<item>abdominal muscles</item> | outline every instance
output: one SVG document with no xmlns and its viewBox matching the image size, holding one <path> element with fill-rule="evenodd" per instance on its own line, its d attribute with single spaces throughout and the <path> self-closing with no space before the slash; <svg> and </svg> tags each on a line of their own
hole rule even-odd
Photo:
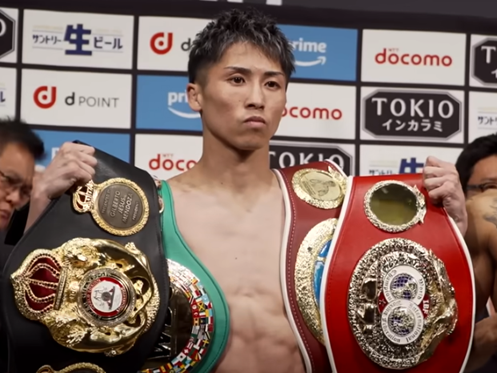
<svg viewBox="0 0 497 373">
<path fill-rule="evenodd" d="M 236 295 L 229 296 L 229 288 L 227 294 L 231 318 L 230 336 L 226 350 L 214 372 L 221 373 L 305 373 L 305 370 L 295 336 L 289 326 L 280 294 L 267 293 L 267 286 L 265 295 L 263 289 L 259 289 L 258 294 L 240 293 Z"/>
</svg>

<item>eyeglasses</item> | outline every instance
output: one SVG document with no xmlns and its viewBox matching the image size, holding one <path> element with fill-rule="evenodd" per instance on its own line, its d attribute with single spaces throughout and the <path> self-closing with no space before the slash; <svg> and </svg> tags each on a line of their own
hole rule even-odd
<svg viewBox="0 0 497 373">
<path fill-rule="evenodd" d="M 488 183 L 476 184 L 472 185 L 468 184 L 466 188 L 467 193 L 482 193 L 487 190 L 490 189 L 497 189 L 497 182 L 486 182 Z"/>
<path fill-rule="evenodd" d="M 20 200 L 20 207 L 24 206 L 28 202 L 30 198 L 30 188 L 23 183 L 18 181 L 14 178 L 7 175 L 0 170 L 0 189 L 4 191 L 8 194 L 13 193 L 17 191 L 19 192 Z"/>
</svg>

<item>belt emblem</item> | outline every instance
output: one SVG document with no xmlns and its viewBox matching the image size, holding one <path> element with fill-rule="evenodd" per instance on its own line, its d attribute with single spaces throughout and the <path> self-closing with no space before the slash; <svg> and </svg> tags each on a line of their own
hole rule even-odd
<svg viewBox="0 0 497 373">
<path fill-rule="evenodd" d="M 338 207 L 342 202 L 345 194 L 346 186 L 346 179 L 343 175 L 329 167 L 328 171 L 310 168 L 300 170 L 295 173 L 292 179 L 292 186 L 297 196 L 304 201 L 313 206 L 323 209 L 333 209 Z"/>
<path fill-rule="evenodd" d="M 439 343 L 454 330 L 458 317 L 458 310 L 455 298 L 455 291 L 449 279 L 443 262 L 430 250 L 411 240 L 400 238 L 390 238 L 377 243 L 366 252 L 355 267 L 350 284 L 348 296 L 348 319 L 354 335 L 363 352 L 378 365 L 390 369 L 406 369 L 411 368 L 427 360 L 433 353 Z M 375 227 L 386 232 L 397 233 L 406 231 L 423 222 L 426 212 L 425 196 L 416 188 L 395 180 L 387 180 L 376 184 L 365 194 L 364 207 L 366 216 Z"/>
<path fill-rule="evenodd" d="M 88 182 L 85 186 L 78 187 L 73 194 L 73 208 L 80 213 L 90 213 L 95 221 L 101 228 L 110 233 L 117 236 L 129 236 L 137 233 L 142 230 L 147 222 L 149 215 L 149 207 L 147 199 L 142 189 L 135 183 L 129 180 L 122 178 L 114 178 L 108 180 L 101 184 L 97 184 L 92 181 Z"/>
<path fill-rule="evenodd" d="M 337 219 L 328 219 L 319 223 L 310 230 L 304 239 L 298 251 L 295 268 L 295 279 L 297 303 L 301 312 L 305 322 L 313 334 L 320 342 L 324 344 L 324 340 L 320 312 L 320 291 L 325 261 L 337 223 Z"/>
<path fill-rule="evenodd" d="M 406 369 L 414 367 L 429 358 L 440 341 L 454 330 L 458 314 L 454 291 L 446 272 L 444 265 L 431 251 L 412 241 L 400 238 L 385 240 L 372 247 L 362 258 L 355 269 L 349 289 L 348 310 L 349 321 L 354 335 L 361 348 L 370 359 L 381 366 L 390 369 Z"/>
<path fill-rule="evenodd" d="M 131 242 L 123 246 L 113 240 L 76 238 L 53 250 L 39 249 L 32 252 L 23 262 L 21 266 L 11 277 L 17 307 L 24 317 L 45 324 L 55 341 L 63 346 L 80 352 L 103 353 L 109 357 L 124 353 L 134 346 L 136 341 L 153 324 L 159 308 L 160 298 L 157 284 L 150 269 L 147 258 Z"/>
<path fill-rule="evenodd" d="M 369 189 L 365 196 L 364 203 L 364 207 L 366 215 L 371 223 L 377 228 L 390 233 L 396 233 L 405 231 L 417 224 L 422 223 L 426 214 L 426 206 L 423 194 L 415 187 L 417 186 L 412 187 L 402 182 L 391 180 L 376 183 L 373 187 Z"/>
</svg>

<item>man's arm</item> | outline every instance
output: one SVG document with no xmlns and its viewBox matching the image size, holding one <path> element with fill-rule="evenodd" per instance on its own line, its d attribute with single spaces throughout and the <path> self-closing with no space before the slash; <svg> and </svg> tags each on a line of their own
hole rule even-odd
<svg viewBox="0 0 497 373">
<path fill-rule="evenodd" d="M 467 203 L 468 221 L 468 227 L 465 239 L 472 258 L 475 279 L 476 297 L 476 310 L 477 314 L 484 311 L 487 302 L 494 292 L 494 284 L 496 271 L 495 260 L 497 252 L 497 196 L 489 195 L 475 198 Z M 497 351 L 497 316 L 493 315 L 478 322 L 475 326 L 472 350 L 465 371 L 471 372 L 483 366 Z"/>
</svg>

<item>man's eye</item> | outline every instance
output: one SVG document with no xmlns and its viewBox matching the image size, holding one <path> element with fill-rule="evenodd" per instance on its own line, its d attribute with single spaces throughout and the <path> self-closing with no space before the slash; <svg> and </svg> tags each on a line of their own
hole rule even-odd
<svg viewBox="0 0 497 373">
<path fill-rule="evenodd" d="M 497 184 L 492 183 L 490 184 L 486 184 L 482 185 L 482 189 L 484 190 L 491 189 L 495 189 L 497 188 Z"/>
</svg>

